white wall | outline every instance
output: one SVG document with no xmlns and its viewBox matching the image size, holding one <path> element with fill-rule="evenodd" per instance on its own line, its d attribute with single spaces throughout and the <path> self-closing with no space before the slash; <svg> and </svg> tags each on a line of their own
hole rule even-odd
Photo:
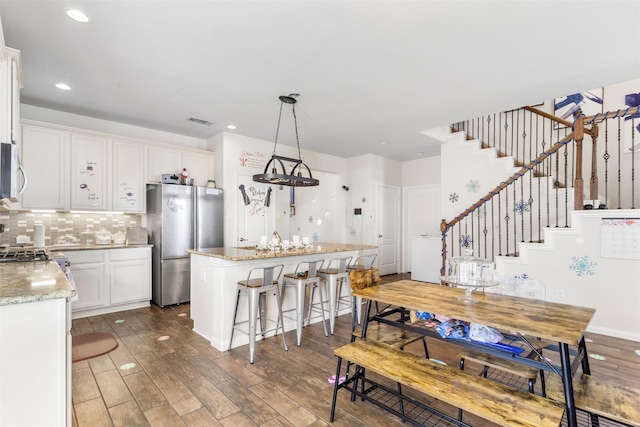
<svg viewBox="0 0 640 427">
<path fill-rule="evenodd" d="M 320 185 L 316 187 L 295 187 L 295 195 L 296 215 L 290 216 L 290 187 L 272 187 L 272 208 L 267 214 L 273 216 L 272 223 L 283 239 L 290 239 L 292 235 L 315 237 L 320 241 L 344 242 L 346 233 L 344 218 L 345 195 L 341 187 L 344 183 L 341 178 L 345 173 L 347 160 L 333 156 L 302 150 L 302 160 L 311 168 L 314 178 L 320 179 Z M 251 175 L 264 173 L 265 164 L 270 160 L 274 143 L 267 141 L 226 132 L 209 140 L 210 145 L 216 148 L 216 159 L 220 159 L 222 165 L 219 170 L 216 164 L 216 176 L 225 188 L 225 245 L 232 246 L 240 243 L 237 226 L 240 216 L 244 215 L 239 188 L 239 177 L 245 180 L 251 181 Z M 279 145 L 276 154 L 297 159 L 297 148 L 289 146 Z M 265 191 L 270 187 L 266 184 L 254 183 L 252 185 Z M 243 236 L 252 241 L 257 240 L 260 236 Z"/>
<path fill-rule="evenodd" d="M 596 312 L 587 330 L 598 333 L 636 341 L 640 341 L 640 287 L 637 282 L 640 275 L 640 260 L 608 258 L 602 256 L 601 218 L 640 218 L 640 214 L 634 210 L 616 210 L 602 211 L 572 211 L 572 229 L 556 228 L 545 229 L 544 244 L 520 244 L 520 257 L 497 257 L 496 262 L 496 269 L 508 277 L 527 275 L 533 279 L 540 280 L 546 285 L 546 300 L 587 307 L 595 308 Z M 640 251 L 637 246 L 640 242 L 635 240 L 636 252 Z"/>
<path fill-rule="evenodd" d="M 391 159 L 371 154 L 351 158 L 347 160 L 347 186 L 349 187 L 345 215 L 347 230 L 347 243 L 377 245 L 376 214 L 377 187 L 382 184 L 401 187 L 402 183 L 402 163 Z M 362 213 L 359 217 L 353 213 L 355 208 L 362 208 Z"/>
</svg>

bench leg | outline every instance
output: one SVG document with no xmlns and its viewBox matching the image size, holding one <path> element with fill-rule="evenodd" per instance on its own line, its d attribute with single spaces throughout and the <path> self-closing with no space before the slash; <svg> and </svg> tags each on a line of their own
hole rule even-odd
<svg viewBox="0 0 640 427">
<path fill-rule="evenodd" d="M 337 401 L 337 392 L 340 385 L 340 380 L 339 382 L 341 368 L 342 358 L 338 358 L 335 379 L 333 395 L 330 416 L 330 422 L 334 421 L 336 403 Z"/>
</svg>

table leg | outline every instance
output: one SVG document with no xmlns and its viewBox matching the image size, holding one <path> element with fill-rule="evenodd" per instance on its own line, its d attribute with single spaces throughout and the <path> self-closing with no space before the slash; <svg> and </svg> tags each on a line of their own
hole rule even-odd
<svg viewBox="0 0 640 427">
<path fill-rule="evenodd" d="M 569 348 L 568 344 L 564 343 L 559 343 L 562 375 L 563 379 L 564 391 L 566 404 L 566 408 L 568 427 L 577 427 L 577 419 L 573 391 L 572 376 L 570 359 Z"/>
<path fill-rule="evenodd" d="M 579 343 L 578 347 L 578 351 L 582 356 L 581 365 L 582 363 L 582 370 L 584 374 L 590 375 L 590 369 L 587 350 L 586 348 L 586 344 L 584 336 L 583 336 Z"/>
<path fill-rule="evenodd" d="M 296 280 L 296 324 L 297 346 L 301 346 L 301 339 L 303 322 L 304 316 L 305 296 L 306 284 L 301 280 Z"/>
</svg>

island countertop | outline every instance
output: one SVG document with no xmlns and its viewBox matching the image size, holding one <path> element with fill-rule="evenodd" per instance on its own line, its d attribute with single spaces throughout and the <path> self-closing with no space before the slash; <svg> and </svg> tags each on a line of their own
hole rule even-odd
<svg viewBox="0 0 640 427">
<path fill-rule="evenodd" d="M 312 249 L 293 249 L 273 251 L 269 250 L 256 250 L 255 246 L 235 247 L 205 248 L 198 250 L 188 250 L 187 252 L 193 254 L 206 256 L 233 261 L 247 261 L 272 258 L 324 254 L 372 249 L 376 249 L 378 246 L 335 243 L 315 242 Z"/>
<path fill-rule="evenodd" d="M 38 261 L 36 262 L 20 262 L 0 264 L 0 306 L 33 302 L 74 296 L 76 292 L 69 282 L 56 261 Z"/>
</svg>

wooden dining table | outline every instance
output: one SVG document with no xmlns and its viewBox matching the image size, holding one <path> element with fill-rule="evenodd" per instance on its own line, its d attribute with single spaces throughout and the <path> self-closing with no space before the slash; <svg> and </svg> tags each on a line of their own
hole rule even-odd
<svg viewBox="0 0 640 427">
<path fill-rule="evenodd" d="M 371 302 L 399 307 L 408 310 L 424 311 L 468 322 L 474 322 L 495 328 L 502 331 L 509 331 L 521 336 L 535 337 L 557 343 L 560 356 L 560 366 L 556 367 L 546 360 L 539 362 L 488 346 L 461 339 L 446 339 L 449 342 L 489 353 L 495 356 L 519 362 L 561 375 L 564 379 L 564 394 L 567 411 L 567 419 L 569 427 L 576 427 L 577 423 L 572 380 L 573 374 L 580 366 L 584 374 L 590 374 L 584 334 L 589 323 L 595 313 L 595 309 L 532 299 L 481 292 L 473 293 L 477 301 L 468 304 L 457 299 L 465 293 L 463 289 L 408 280 L 403 280 L 386 284 L 354 291 L 353 295 L 367 301 L 367 312 L 362 329 L 365 336 L 367 323 L 372 320 L 381 321 L 406 329 L 421 330 L 428 336 L 427 328 L 415 328 L 403 321 L 386 319 L 383 311 L 371 317 Z M 432 330 L 431 337 L 440 338 Z M 569 347 L 576 347 L 573 351 Z"/>
</svg>

